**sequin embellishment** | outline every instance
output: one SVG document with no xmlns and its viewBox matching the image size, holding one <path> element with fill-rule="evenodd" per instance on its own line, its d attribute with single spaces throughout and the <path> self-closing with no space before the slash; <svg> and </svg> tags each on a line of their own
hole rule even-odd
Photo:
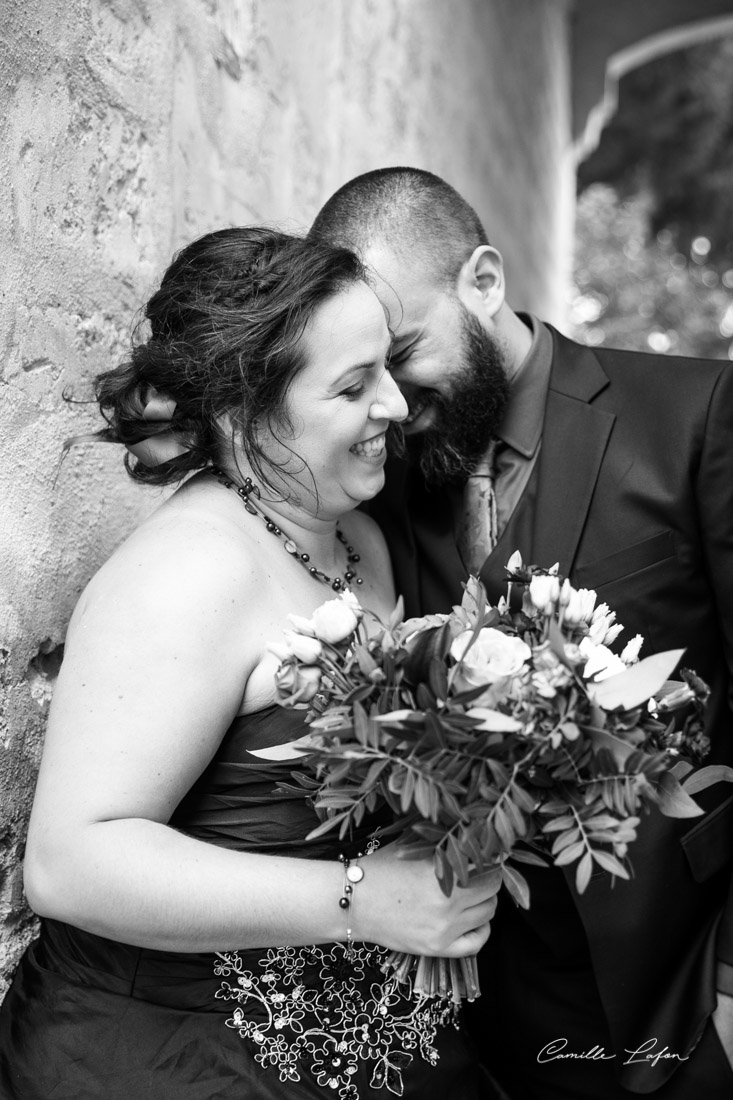
<svg viewBox="0 0 733 1100">
<path fill-rule="evenodd" d="M 285 947 L 266 949 L 256 964 L 257 973 L 247 967 L 239 952 L 218 953 L 214 974 L 224 979 L 216 993 L 217 999 L 238 1002 L 225 1024 L 255 1046 L 255 1059 L 260 1065 L 278 1068 L 281 1082 L 298 1081 L 306 1074 L 341 1100 L 359 1100 L 357 1077 L 361 1064 L 371 1089 L 381 1089 L 400 1097 L 403 1093 L 402 1075 L 417 1054 L 434 1066 L 439 1056 L 435 1043 L 437 1028 L 457 1023 L 455 1007 L 450 1000 L 412 997 L 410 987 L 378 972 L 388 952 L 373 945 L 356 944 L 349 959 L 342 944 L 295 948 Z"/>
</svg>

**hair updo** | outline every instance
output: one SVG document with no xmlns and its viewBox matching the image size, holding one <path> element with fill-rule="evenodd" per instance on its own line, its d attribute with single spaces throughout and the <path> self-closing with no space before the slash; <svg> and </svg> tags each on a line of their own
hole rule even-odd
<svg viewBox="0 0 733 1100">
<path fill-rule="evenodd" d="M 218 462 L 227 441 L 222 435 L 218 418 L 230 412 L 248 462 L 264 481 L 263 465 L 269 465 L 258 441 L 260 428 L 290 427 L 284 403 L 288 387 L 305 363 L 300 339 L 305 326 L 319 306 L 341 290 L 365 278 L 364 266 L 350 250 L 321 241 L 297 238 L 269 228 L 243 227 L 210 232 L 177 253 L 144 311 L 150 326 L 150 338 L 133 346 L 130 361 L 97 377 L 96 398 L 108 425 L 104 438 L 131 445 L 171 428 L 189 450 L 157 466 L 147 466 L 127 453 L 124 464 L 132 478 L 161 485 L 177 482 L 188 473 Z M 151 390 L 176 402 L 170 423 L 145 419 L 144 412 Z"/>
</svg>

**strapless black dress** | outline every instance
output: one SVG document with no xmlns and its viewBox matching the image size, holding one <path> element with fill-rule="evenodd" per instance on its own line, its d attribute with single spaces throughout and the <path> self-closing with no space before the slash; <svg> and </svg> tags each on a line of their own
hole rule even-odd
<svg viewBox="0 0 733 1100">
<path fill-rule="evenodd" d="M 264 1100 L 336 1097 L 340 1100 L 389 1100 L 390 1095 L 425 1100 L 484 1100 L 495 1095 L 450 1004 L 434 999 L 416 999 L 379 970 L 386 953 L 373 945 L 357 944 L 350 959 L 341 943 L 206 953 L 176 953 L 142 949 L 96 936 L 54 921 L 43 921 L 40 936 L 25 953 L 0 1013 L 0 1097 L 4 1100 Z M 185 833 L 226 848 L 312 858 L 336 858 L 344 846 L 335 836 L 307 842 L 316 818 L 306 798 L 277 789 L 294 771 L 294 760 L 268 761 L 249 754 L 251 750 L 294 741 L 304 733 L 302 713 L 273 708 L 234 720 L 216 756 L 178 808 L 170 824 Z M 354 838 L 354 854 L 365 843 L 363 836 Z"/>
</svg>

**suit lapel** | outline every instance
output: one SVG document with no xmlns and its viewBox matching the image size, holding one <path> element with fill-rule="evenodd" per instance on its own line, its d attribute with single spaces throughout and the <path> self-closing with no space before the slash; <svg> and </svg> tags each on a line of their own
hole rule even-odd
<svg viewBox="0 0 733 1100">
<path fill-rule="evenodd" d="M 533 562 L 547 567 L 558 561 L 561 574 L 570 575 L 615 416 L 593 407 L 590 402 L 609 382 L 592 350 L 572 343 L 551 329 L 554 343 L 553 365 L 547 399 L 539 462 L 538 493 L 534 529 Z"/>
</svg>

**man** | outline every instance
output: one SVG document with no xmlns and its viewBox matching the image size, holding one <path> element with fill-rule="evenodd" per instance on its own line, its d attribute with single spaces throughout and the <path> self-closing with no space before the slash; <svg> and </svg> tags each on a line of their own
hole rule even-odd
<svg viewBox="0 0 733 1100">
<path fill-rule="evenodd" d="M 587 348 L 572 342 L 532 316 L 514 313 L 506 303 L 503 264 L 471 207 L 446 183 L 425 171 L 396 168 L 366 173 L 338 190 L 317 217 L 311 232 L 356 248 L 373 271 L 394 337 L 392 371 L 410 405 L 406 457 L 390 460 L 386 487 L 373 509 L 390 542 L 397 582 L 410 615 L 444 611 L 459 600 L 467 571 L 478 571 L 493 601 L 506 591 L 505 563 L 517 548 L 525 561 L 559 568 L 575 585 L 595 589 L 626 627 L 621 643 L 638 632 L 646 638 L 643 654 L 686 646 L 685 662 L 712 686 L 707 725 L 713 747 L 706 763 L 733 763 L 733 726 L 730 703 L 733 668 L 733 367 L 729 364 Z M 649 814 L 630 853 L 635 876 L 626 884 L 597 874 L 581 897 L 561 869 L 527 868 L 532 900 L 528 913 L 503 898 L 483 960 L 482 996 L 468 1014 L 489 1066 L 517 1100 L 583 1100 L 651 1093 L 660 1100 L 733 1096 L 733 900 L 726 906 L 733 861 L 733 796 L 721 781 L 700 797 L 706 816 L 682 821 Z M 498 528 L 491 531 L 491 500 L 496 499 Z"/>
</svg>

